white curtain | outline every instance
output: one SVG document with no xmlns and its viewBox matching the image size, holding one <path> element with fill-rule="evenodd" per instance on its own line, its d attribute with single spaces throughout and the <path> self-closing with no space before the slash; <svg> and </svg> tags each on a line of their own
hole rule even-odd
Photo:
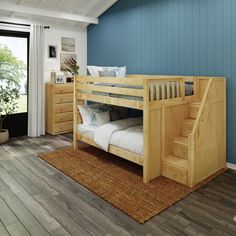
<svg viewBox="0 0 236 236">
<path fill-rule="evenodd" d="M 44 92 L 44 73 L 43 69 L 44 61 L 44 26 L 38 25 L 31 25 L 30 34 L 29 69 L 29 91 L 28 98 L 29 102 L 28 113 L 28 136 L 33 137 L 37 137 L 45 134 L 45 123 Z"/>
</svg>

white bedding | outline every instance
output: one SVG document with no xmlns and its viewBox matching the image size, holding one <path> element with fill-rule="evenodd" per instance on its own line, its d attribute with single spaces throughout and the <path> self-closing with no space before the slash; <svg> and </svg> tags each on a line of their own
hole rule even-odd
<svg viewBox="0 0 236 236">
<path fill-rule="evenodd" d="M 88 125 L 82 124 L 78 125 L 78 132 L 83 135 L 94 140 L 94 142 L 107 152 L 109 144 L 123 149 L 128 151 L 142 155 L 143 153 L 143 133 L 142 118 L 129 118 L 112 122 L 100 126 L 92 125 Z"/>
<path fill-rule="evenodd" d="M 124 130 L 130 127 L 137 126 L 142 124 L 142 118 L 127 118 L 129 119 L 125 119 L 112 122 L 108 123 L 98 127 L 95 131 L 94 138 L 94 142 L 102 148 L 103 150 L 108 151 L 108 147 L 110 143 L 111 138 L 114 133 L 118 131 Z"/>
<path fill-rule="evenodd" d="M 110 142 L 111 145 L 115 146 L 134 153 L 141 155 L 143 155 L 143 127 L 141 124 L 140 126 L 136 126 L 120 131 L 115 132 L 112 136 Z"/>
<path fill-rule="evenodd" d="M 79 124 L 78 126 L 78 130 L 79 134 L 81 134 L 89 138 L 94 139 L 94 135 L 95 131 L 98 127 L 98 126 L 90 124 L 86 125 L 88 124 Z"/>
</svg>

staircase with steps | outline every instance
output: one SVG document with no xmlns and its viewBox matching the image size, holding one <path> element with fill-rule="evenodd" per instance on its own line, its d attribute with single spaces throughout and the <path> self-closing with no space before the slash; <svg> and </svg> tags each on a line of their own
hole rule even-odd
<svg viewBox="0 0 236 236">
<path fill-rule="evenodd" d="M 192 103 L 191 105 L 189 118 L 184 120 L 183 119 L 182 130 L 182 136 L 174 138 L 173 142 L 173 146 L 172 155 L 165 157 L 162 163 L 162 175 L 166 177 L 174 180 L 180 183 L 187 185 L 188 183 L 188 136 L 192 131 L 194 124 L 200 105 L 200 103 Z"/>
</svg>

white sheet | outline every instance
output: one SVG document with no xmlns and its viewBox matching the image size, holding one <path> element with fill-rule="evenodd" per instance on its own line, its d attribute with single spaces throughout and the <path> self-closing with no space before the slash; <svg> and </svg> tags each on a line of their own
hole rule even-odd
<svg viewBox="0 0 236 236">
<path fill-rule="evenodd" d="M 95 131 L 98 127 L 98 126 L 90 124 L 79 124 L 78 127 L 78 133 L 92 139 L 94 139 L 94 135 Z"/>
<path fill-rule="evenodd" d="M 142 118 L 127 118 L 129 119 L 125 119 L 112 122 L 108 123 L 98 127 L 95 131 L 94 136 L 94 140 L 96 144 L 100 146 L 103 150 L 108 151 L 108 147 L 110 143 L 111 138 L 114 133 L 118 131 L 124 130 L 131 127 L 137 126 L 142 124 Z"/>
<path fill-rule="evenodd" d="M 141 124 L 140 126 L 136 126 L 128 128 L 128 129 L 117 131 L 111 136 L 110 144 L 112 145 L 123 149 L 140 155 L 143 155 L 143 127 Z"/>
</svg>

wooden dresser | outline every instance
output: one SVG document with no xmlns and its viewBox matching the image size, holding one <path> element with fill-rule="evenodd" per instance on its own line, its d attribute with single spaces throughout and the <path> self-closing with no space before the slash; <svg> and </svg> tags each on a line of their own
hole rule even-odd
<svg viewBox="0 0 236 236">
<path fill-rule="evenodd" d="M 50 134 L 55 135 L 63 133 L 72 132 L 73 130 L 73 83 L 58 84 L 48 83 L 46 85 L 46 132 Z"/>
</svg>

